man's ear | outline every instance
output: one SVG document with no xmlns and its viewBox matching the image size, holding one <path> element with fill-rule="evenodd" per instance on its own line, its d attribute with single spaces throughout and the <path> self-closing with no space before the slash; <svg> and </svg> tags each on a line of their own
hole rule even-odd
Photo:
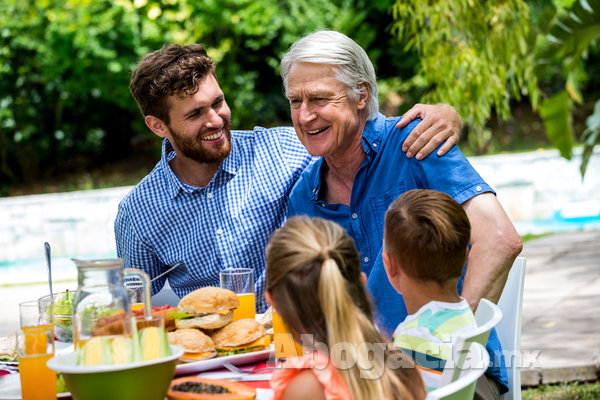
<svg viewBox="0 0 600 400">
<path fill-rule="evenodd" d="M 357 108 L 360 110 L 360 109 L 364 109 L 367 105 L 370 94 L 369 91 L 369 87 L 367 83 L 365 82 L 361 82 L 358 86 L 359 92 L 360 92 L 358 100 Z"/>
<path fill-rule="evenodd" d="M 165 138 L 170 136 L 170 132 L 165 123 L 160 119 L 154 116 L 148 114 L 145 118 L 146 125 L 157 135 L 160 137 Z"/>
</svg>

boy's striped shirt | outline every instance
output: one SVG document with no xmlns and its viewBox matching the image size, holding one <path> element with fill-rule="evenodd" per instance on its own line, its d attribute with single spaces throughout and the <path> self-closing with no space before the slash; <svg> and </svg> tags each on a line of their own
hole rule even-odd
<svg viewBox="0 0 600 400">
<path fill-rule="evenodd" d="M 423 306 L 414 314 L 410 315 L 397 328 L 394 334 L 394 345 L 410 356 L 415 360 L 428 391 L 434 390 L 438 388 L 442 372 L 449 357 L 451 349 L 451 345 L 457 336 L 463 335 L 477 327 L 474 316 L 467 301 L 463 299 L 458 303 L 452 303 L 432 301 Z"/>
</svg>

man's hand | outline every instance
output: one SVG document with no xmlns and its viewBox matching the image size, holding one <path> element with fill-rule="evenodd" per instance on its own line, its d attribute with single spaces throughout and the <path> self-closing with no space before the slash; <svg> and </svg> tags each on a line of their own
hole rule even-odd
<svg viewBox="0 0 600 400">
<path fill-rule="evenodd" d="M 416 154 L 417 160 L 422 160 L 435 150 L 441 143 L 445 141 L 444 145 L 438 150 L 437 155 L 442 156 L 448 152 L 458 141 L 462 125 L 462 121 L 456 110 L 452 107 L 446 104 L 431 105 L 417 104 L 403 115 L 401 121 L 395 126 L 398 128 L 403 128 L 416 118 L 421 118 L 422 122 L 417 125 L 406 139 L 403 145 L 402 151 L 407 152 L 407 158 L 411 158 Z"/>
</svg>

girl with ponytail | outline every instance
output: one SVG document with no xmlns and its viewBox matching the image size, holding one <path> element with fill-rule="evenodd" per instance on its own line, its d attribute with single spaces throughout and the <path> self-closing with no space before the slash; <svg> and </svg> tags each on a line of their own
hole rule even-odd
<svg viewBox="0 0 600 400">
<path fill-rule="evenodd" d="M 388 399 L 419 400 L 424 398 L 426 393 L 423 383 L 409 356 L 392 352 L 387 341 L 374 326 L 371 306 L 361 274 L 360 259 L 353 241 L 343 228 L 333 222 L 317 218 L 293 217 L 281 228 L 275 232 L 266 250 L 267 266 L 267 300 L 276 310 L 288 327 L 296 342 L 305 346 L 309 353 L 299 358 L 292 358 L 285 363 L 283 369 L 274 373 L 270 384 L 275 393 L 274 400 L 315 400 L 324 399 L 357 400 Z M 312 335 L 312 342 L 307 342 L 307 335 Z"/>
</svg>

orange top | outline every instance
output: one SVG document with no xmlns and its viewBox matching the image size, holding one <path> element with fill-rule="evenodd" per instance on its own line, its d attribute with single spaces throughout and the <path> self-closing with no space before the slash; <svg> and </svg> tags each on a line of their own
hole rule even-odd
<svg viewBox="0 0 600 400">
<path fill-rule="evenodd" d="M 270 381 L 271 388 L 274 392 L 274 396 L 271 400 L 281 400 L 284 392 L 291 380 L 304 369 L 310 368 L 317 379 L 324 387 L 326 400 L 351 400 L 350 394 L 344 384 L 339 377 L 335 369 L 330 363 L 328 358 L 315 352 L 299 357 L 291 357 L 286 360 L 281 369 L 274 372 Z M 314 359 L 313 354 L 317 356 Z"/>
</svg>

